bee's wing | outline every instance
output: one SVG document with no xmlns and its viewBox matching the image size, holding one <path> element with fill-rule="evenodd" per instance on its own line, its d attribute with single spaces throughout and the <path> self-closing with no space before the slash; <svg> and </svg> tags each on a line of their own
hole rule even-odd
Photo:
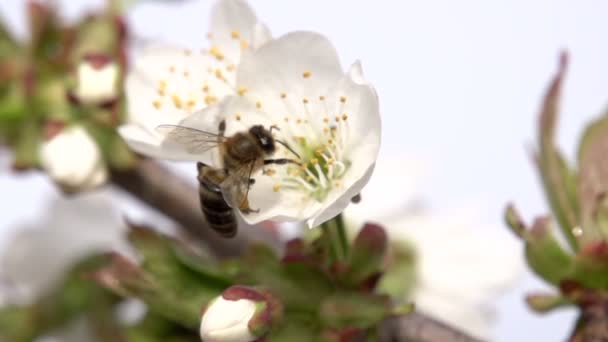
<svg viewBox="0 0 608 342">
<path fill-rule="evenodd" d="M 156 127 L 156 131 L 165 137 L 167 141 L 183 146 L 188 153 L 199 154 L 205 152 L 217 146 L 224 141 L 224 137 L 217 134 L 184 126 L 174 125 L 161 125 Z"/>
<path fill-rule="evenodd" d="M 250 211 L 251 209 L 248 202 L 248 194 L 249 192 L 251 175 L 255 167 L 256 161 L 251 161 L 253 162 L 244 165 L 229 174 L 227 178 L 221 183 L 221 188 L 224 199 L 229 206 L 235 209 L 238 209 L 244 212 Z"/>
</svg>

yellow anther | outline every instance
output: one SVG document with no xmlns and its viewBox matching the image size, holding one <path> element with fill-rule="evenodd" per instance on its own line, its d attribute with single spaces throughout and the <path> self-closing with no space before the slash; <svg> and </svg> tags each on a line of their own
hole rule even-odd
<svg viewBox="0 0 608 342">
<path fill-rule="evenodd" d="M 284 120 L 286 123 L 289 122 L 289 117 L 285 117 Z"/>
<path fill-rule="evenodd" d="M 341 96 L 340 98 L 340 102 L 345 103 L 347 99 L 345 96 Z"/>
<path fill-rule="evenodd" d="M 333 165 L 335 161 L 333 158 L 329 158 L 327 161 L 328 166 L 329 165 Z"/>
<path fill-rule="evenodd" d="M 336 118 L 335 116 L 335 121 L 338 122 L 340 121 L 340 117 L 338 115 Z"/>
<path fill-rule="evenodd" d="M 280 95 L 280 96 L 282 99 L 286 98 L 287 94 L 284 92 L 283 91 Z"/>
<path fill-rule="evenodd" d="M 181 109 L 182 107 L 182 101 L 180 97 L 176 94 L 172 94 L 171 96 L 173 103 L 176 108 Z"/>
<path fill-rule="evenodd" d="M 206 97 L 205 95 L 204 101 L 207 105 L 211 105 L 217 102 L 217 97 L 209 95 L 207 95 Z"/>
<path fill-rule="evenodd" d="M 333 139 L 329 138 L 331 139 L 328 139 L 327 143 L 328 141 L 328 144 L 331 144 L 329 145 L 333 144 Z"/>
<path fill-rule="evenodd" d="M 324 119 L 323 117 L 323 122 L 325 123 L 329 123 L 329 118 L 325 117 Z"/>
<path fill-rule="evenodd" d="M 274 185 L 273 186 L 273 191 L 275 192 L 279 192 L 281 189 L 281 184 L 276 184 Z"/>
<path fill-rule="evenodd" d="M 215 75 L 218 79 L 223 80 L 224 78 L 222 71 L 219 68 L 215 70 Z"/>
<path fill-rule="evenodd" d="M 217 46 L 214 46 L 209 49 L 209 53 L 215 57 L 216 59 L 220 61 L 224 59 L 224 55 L 221 51 Z"/>
<path fill-rule="evenodd" d="M 238 92 L 239 95 L 242 96 L 248 91 L 248 89 L 244 87 L 239 87 Z"/>
<path fill-rule="evenodd" d="M 343 113 L 342 116 L 342 120 L 345 121 L 348 119 L 348 115 L 345 113 Z"/>
<path fill-rule="evenodd" d="M 234 64 L 229 64 L 226 68 L 227 71 L 230 72 L 234 71 L 236 67 Z"/>
<path fill-rule="evenodd" d="M 196 105 L 196 100 L 192 99 L 189 99 L 186 104 L 186 106 L 190 109 Z"/>
<path fill-rule="evenodd" d="M 320 157 L 321 156 L 323 155 L 323 150 L 319 149 L 318 148 L 315 152 L 316 155 Z"/>
<path fill-rule="evenodd" d="M 313 180 L 313 178 L 311 176 L 307 175 L 306 178 L 307 181 L 312 182 Z"/>
<path fill-rule="evenodd" d="M 325 99 L 325 96 L 319 96 L 319 100 L 322 101 L 326 100 Z"/>
<path fill-rule="evenodd" d="M 315 165 L 319 163 L 319 160 L 316 158 L 311 159 L 311 164 Z"/>
<path fill-rule="evenodd" d="M 272 176 L 276 174 L 276 171 L 274 169 L 268 168 L 270 169 L 265 169 L 263 172 L 263 174 L 270 176 Z"/>
<path fill-rule="evenodd" d="M 210 92 L 209 91 L 209 87 L 208 85 L 204 85 L 202 88 L 202 91 L 206 93 Z"/>
<path fill-rule="evenodd" d="M 162 105 L 162 104 L 159 100 L 155 100 L 152 102 L 153 106 L 157 109 L 160 109 Z"/>
<path fill-rule="evenodd" d="M 302 122 L 302 121 L 299 117 L 296 121 L 297 124 L 301 124 Z"/>
<path fill-rule="evenodd" d="M 306 143 L 306 138 L 304 137 L 297 137 L 298 140 L 301 145 L 305 145 Z"/>
<path fill-rule="evenodd" d="M 238 31 L 232 31 L 231 34 L 231 38 L 234 39 L 240 39 L 240 32 Z"/>
<path fill-rule="evenodd" d="M 245 40 L 241 40 L 240 42 L 240 46 L 242 50 L 244 50 L 248 48 L 249 47 L 249 43 Z"/>
<path fill-rule="evenodd" d="M 160 96 L 165 96 L 166 94 L 165 88 L 159 88 L 157 91 Z"/>
<path fill-rule="evenodd" d="M 302 101 L 305 105 L 306 104 L 310 101 L 306 98 L 303 98 Z"/>
<path fill-rule="evenodd" d="M 262 103 L 259 101 L 256 102 L 256 107 L 257 109 L 261 109 L 262 107 Z"/>
<path fill-rule="evenodd" d="M 239 121 L 241 120 L 241 115 L 240 114 L 236 114 L 235 117 L 236 120 Z"/>
<path fill-rule="evenodd" d="M 183 72 L 183 76 L 187 78 L 188 76 L 189 78 L 190 73 L 189 75 L 189 70 L 188 72 L 187 70 Z"/>
<path fill-rule="evenodd" d="M 302 75 L 304 78 L 308 78 L 311 77 L 312 73 L 309 71 L 304 71 L 302 74 Z"/>
<path fill-rule="evenodd" d="M 166 88 L 167 84 L 166 80 L 159 80 L 159 88 L 163 88 L 162 89 Z"/>
<path fill-rule="evenodd" d="M 323 131 L 324 134 L 328 134 L 329 133 L 329 129 L 328 128 L 324 128 Z"/>
</svg>

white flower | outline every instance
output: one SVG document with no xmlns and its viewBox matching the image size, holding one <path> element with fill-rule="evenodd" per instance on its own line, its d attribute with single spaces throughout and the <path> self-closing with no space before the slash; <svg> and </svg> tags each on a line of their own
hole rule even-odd
<svg viewBox="0 0 608 342">
<path fill-rule="evenodd" d="M 90 189 L 102 184 L 106 181 L 108 174 L 101 152 L 97 144 L 82 126 L 71 126 L 63 129 L 47 141 L 42 144 L 39 152 L 41 165 L 51 178 L 61 185 L 71 189 Z"/>
<path fill-rule="evenodd" d="M 1 277 L 12 290 L 12 298 L 7 298 L 9 303 L 24 304 L 31 302 L 53 290 L 71 266 L 91 254 L 116 249 L 128 254 L 130 253 L 126 239 L 126 229 L 119 211 L 111 205 L 111 200 L 105 191 L 81 194 L 69 199 L 57 199 L 50 205 L 44 218 L 37 222 L 33 222 L 19 230 L 8 244 L 0 260 Z"/>
<path fill-rule="evenodd" d="M 346 73 L 342 70 L 335 49 L 325 37 L 312 32 L 294 32 L 271 41 L 243 58 L 237 72 L 237 87 L 242 90 L 240 96 L 231 96 L 218 105 L 190 116 L 182 121 L 180 125 L 213 132 L 218 130 L 217 122 L 225 119 L 227 136 L 248 130 L 255 125 L 262 125 L 267 128 L 276 127 L 275 138 L 288 145 L 295 153 L 277 144 L 277 151 L 271 158 L 289 158 L 301 164 L 271 165 L 251 175 L 255 180 L 248 193 L 250 207 L 258 211 L 243 216 L 251 224 L 267 220 L 294 221 L 306 221 L 309 227 L 314 227 L 332 218 L 341 212 L 368 181 L 372 173 L 380 142 L 380 120 L 377 96 L 373 87 L 364 80 L 360 64 L 356 62 Z M 167 141 L 162 146 L 167 148 L 160 157 L 176 157 L 210 163 L 215 159 L 212 153 L 194 154 Z"/>
<path fill-rule="evenodd" d="M 225 299 L 220 295 L 218 298 L 214 299 L 205 312 L 201 321 L 200 330 L 201 339 L 205 342 L 244 342 L 253 341 L 258 338 L 250 332 L 248 324 L 255 314 L 257 309 L 256 302 L 248 299 L 229 300 Z"/>
<path fill-rule="evenodd" d="M 199 51 L 162 44 L 150 46 L 136 59 L 132 70 L 128 73 L 126 81 L 126 92 L 128 104 L 128 124 L 122 126 L 118 129 L 123 137 L 135 151 L 152 156 L 157 156 L 162 137 L 154 130 L 158 125 L 176 123 L 196 111 L 222 100 L 227 95 L 236 94 L 240 91 L 235 85 L 235 72 L 242 55 L 258 47 L 270 39 L 270 34 L 264 25 L 258 22 L 254 12 L 243 0 L 219 0 L 212 10 L 209 36 L 211 45 L 209 49 Z M 168 159 L 180 159 L 179 154 L 173 153 Z"/>
<path fill-rule="evenodd" d="M 436 215 L 420 210 L 408 209 L 407 200 L 412 200 L 412 178 L 419 178 L 421 167 L 403 160 L 378 159 L 375 177 L 362 192 L 362 200 L 360 204 L 349 207 L 345 213 L 347 219 L 357 227 L 365 220 L 380 223 L 386 229 L 392 242 L 407 244 L 414 252 L 415 279 L 413 289 L 406 299 L 414 302 L 418 310 L 484 340 L 491 339 L 491 324 L 493 320 L 493 312 L 492 301 L 503 291 L 513 285 L 521 271 L 523 263 L 514 242 L 486 235 L 488 227 L 480 227 L 474 216 L 465 211 Z"/>
<path fill-rule="evenodd" d="M 118 96 L 119 66 L 110 57 L 100 54 L 92 54 L 84 57 L 82 62 L 79 63 L 77 70 L 77 86 L 74 91 L 74 95 L 79 102 L 90 104 L 99 104 L 113 100 Z"/>
</svg>

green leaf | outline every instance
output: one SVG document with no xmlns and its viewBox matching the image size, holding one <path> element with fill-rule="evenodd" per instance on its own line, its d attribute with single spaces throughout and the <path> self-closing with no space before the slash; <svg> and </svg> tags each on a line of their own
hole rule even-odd
<svg viewBox="0 0 608 342">
<path fill-rule="evenodd" d="M 573 256 L 563 249 L 552 233 L 549 218 L 544 217 L 536 219 L 530 232 L 526 235 L 525 253 L 526 259 L 529 265 L 535 273 L 551 284 L 558 285 L 561 281 L 570 277 L 573 266 Z"/>
<path fill-rule="evenodd" d="M 376 325 L 391 314 L 391 307 L 390 302 L 387 297 L 357 292 L 338 292 L 331 296 L 324 299 L 319 309 L 319 317 L 320 321 L 325 327 L 332 328 L 358 328 L 365 329 L 370 328 Z"/>
<path fill-rule="evenodd" d="M 567 65 L 567 57 L 564 53 L 561 58 L 559 70 L 550 85 L 545 97 L 539 119 L 539 143 L 540 149 L 538 159 L 538 166 L 548 200 L 564 235 L 573 249 L 577 249 L 578 243 L 571 230 L 579 225 L 579 217 L 577 200 L 576 179 L 574 172 L 567 164 L 555 145 L 555 138 L 558 115 L 558 108 L 561 95 L 562 83 Z"/>
<path fill-rule="evenodd" d="M 575 305 L 572 301 L 565 297 L 559 294 L 555 294 L 535 293 L 526 296 L 526 301 L 529 307 L 533 310 L 538 313 L 546 313 L 558 308 L 566 306 Z"/>
<path fill-rule="evenodd" d="M 416 283 L 416 257 L 414 247 L 401 243 L 398 244 L 393 242 L 390 253 L 391 253 L 390 262 L 386 268 L 377 288 L 379 293 L 386 294 L 397 300 L 403 300 L 410 295 Z"/>
</svg>

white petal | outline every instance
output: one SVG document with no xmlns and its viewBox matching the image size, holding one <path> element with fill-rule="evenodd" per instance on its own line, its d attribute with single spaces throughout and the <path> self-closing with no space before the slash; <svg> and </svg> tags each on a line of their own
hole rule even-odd
<svg viewBox="0 0 608 342">
<path fill-rule="evenodd" d="M 254 39 L 254 31 L 258 22 L 254 12 L 246 2 L 241 0 L 220 0 L 213 7 L 211 13 L 211 23 L 210 27 L 211 39 L 212 44 L 220 50 L 231 63 L 238 64 L 240 60 L 241 52 L 251 46 Z M 260 45 L 264 43 L 262 39 L 270 37 L 256 36 L 256 45 Z"/>
<path fill-rule="evenodd" d="M 293 32 L 267 43 L 251 54 L 244 56 L 237 73 L 237 83 L 240 89 L 246 89 L 245 96 L 255 103 L 259 103 L 260 108 L 268 115 L 275 120 L 283 120 L 284 115 L 303 115 L 301 105 L 303 98 L 316 99 L 321 95 L 325 95 L 329 87 L 333 86 L 343 75 L 336 51 L 328 40 L 319 34 L 308 32 Z M 287 97 L 283 100 L 280 93 L 285 93 Z"/>
<path fill-rule="evenodd" d="M 272 39 L 272 35 L 269 28 L 265 24 L 261 23 L 257 23 L 254 27 L 253 33 L 252 44 L 252 48 L 255 50 L 259 48 L 263 45 L 265 44 Z"/>
<path fill-rule="evenodd" d="M 49 176 L 59 183 L 71 187 L 77 187 L 88 188 L 94 185 L 100 184 L 106 180 L 107 174 L 99 148 L 96 143 L 82 126 L 72 126 L 64 129 L 48 141 L 43 144 L 40 149 L 40 158 L 42 166 L 47 172 Z"/>
<path fill-rule="evenodd" d="M 204 313 L 201 323 L 200 330 L 201 338 L 206 342 L 245 342 L 252 341 L 256 339 L 249 330 L 248 324 L 256 312 L 256 303 L 250 300 L 244 299 L 234 300 L 227 300 L 220 296 L 213 301 Z"/>
<path fill-rule="evenodd" d="M 234 92 L 234 65 L 230 69 L 224 61 L 220 61 L 206 53 L 164 45 L 155 45 L 148 48 L 135 61 L 134 67 L 129 73 L 126 80 L 126 90 L 128 101 L 129 122 L 138 124 L 153 132 L 154 128 L 161 124 L 174 123 L 195 112 L 221 100 L 226 95 Z"/>
</svg>

